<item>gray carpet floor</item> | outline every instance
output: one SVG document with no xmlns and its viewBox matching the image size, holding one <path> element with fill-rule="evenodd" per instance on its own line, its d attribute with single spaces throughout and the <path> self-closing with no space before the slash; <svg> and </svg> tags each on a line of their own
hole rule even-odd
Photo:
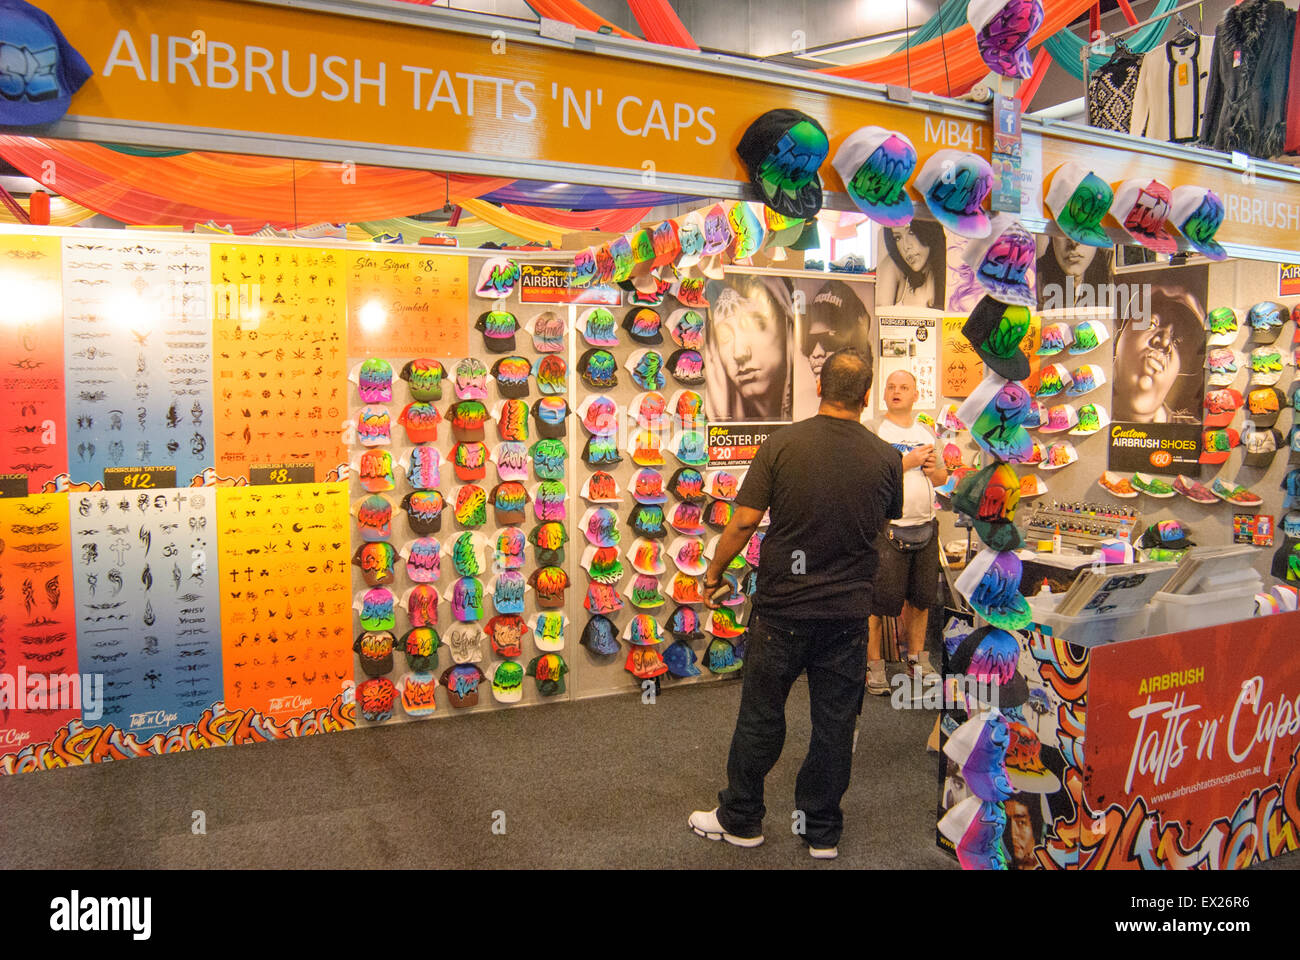
<svg viewBox="0 0 1300 960">
<path fill-rule="evenodd" d="M 691 810 L 715 806 L 739 699 L 739 681 L 665 690 L 652 705 L 633 695 L 473 715 L 266 744 L 232 747 L 0 778 L 0 867 L 7 868 L 706 868 L 957 868 L 933 843 L 937 760 L 923 748 L 935 713 L 893 710 L 885 697 L 867 697 L 852 784 L 845 800 L 846 829 L 838 862 L 813 862 L 790 829 L 794 782 L 810 733 L 807 683 L 797 683 L 789 701 L 787 746 L 768 782 L 766 844 L 748 851 L 694 836 L 685 824 Z M 193 834 L 194 810 L 206 816 L 206 835 Z"/>
<path fill-rule="evenodd" d="M 653 705 L 632 695 L 383 727 L 268 744 L 232 747 L 0 778 L 0 868 L 183 869 L 252 868 L 660 868 L 957 869 L 957 864 L 934 845 L 937 758 L 923 749 L 935 713 L 891 708 L 888 697 L 866 697 L 851 787 L 845 799 L 846 828 L 837 862 L 813 862 L 790 829 L 794 782 L 810 733 L 807 684 L 796 683 L 789 702 L 786 750 L 768 780 L 766 844 L 748 851 L 695 837 L 685 824 L 691 810 L 715 806 L 739 699 L 739 681 L 665 690 Z M 1264 866 L 1283 869 L 1300 868 L 1300 856 L 1291 854 Z M 193 833 L 194 811 L 203 811 L 207 833 Z"/>
</svg>

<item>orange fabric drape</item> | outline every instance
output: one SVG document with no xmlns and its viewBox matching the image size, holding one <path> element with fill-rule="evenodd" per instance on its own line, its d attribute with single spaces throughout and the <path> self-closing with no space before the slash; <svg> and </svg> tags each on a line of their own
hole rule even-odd
<svg viewBox="0 0 1300 960">
<path fill-rule="evenodd" d="M 578 212 L 516 204 L 503 204 L 504 209 L 511 213 L 539 222 L 573 231 L 595 231 L 622 233 L 633 229 L 646 217 L 652 208 L 647 207 Z"/>
<path fill-rule="evenodd" d="M 967 23 L 958 28 L 918 46 L 867 62 L 829 68 L 819 71 L 826 74 L 871 82 L 907 85 L 910 65 L 910 85 L 913 90 L 947 95 L 950 84 L 953 93 L 979 80 L 990 71 L 980 58 L 973 31 Z M 1067 26 L 1093 4 L 1096 0 L 1044 0 L 1045 20 L 1030 42 L 1032 47 Z"/>
<path fill-rule="evenodd" d="M 20 171 L 82 206 L 128 224 L 193 224 L 214 220 L 239 232 L 252 232 L 267 224 L 282 228 L 325 222 L 358 222 L 419 213 L 496 190 L 512 183 L 512 179 L 449 175 L 379 167 L 198 152 L 171 157 L 133 157 L 90 143 L 0 135 L 0 155 Z"/>
<path fill-rule="evenodd" d="M 700 49 L 689 32 L 683 24 L 668 0 L 628 0 L 629 6 L 645 37 L 649 42 L 698 51 Z"/>
</svg>

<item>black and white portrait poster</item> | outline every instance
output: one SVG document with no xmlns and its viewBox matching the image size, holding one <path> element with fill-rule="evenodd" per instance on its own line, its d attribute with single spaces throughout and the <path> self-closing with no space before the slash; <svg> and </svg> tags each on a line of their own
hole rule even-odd
<svg viewBox="0 0 1300 960">
<path fill-rule="evenodd" d="M 876 233 L 877 269 L 876 303 L 881 306 L 907 306 L 943 311 L 947 302 L 948 270 L 948 239 L 942 226 L 936 222 L 916 218 L 905 226 L 880 228 Z"/>
<path fill-rule="evenodd" d="M 1110 468 L 1197 475 L 1205 379 L 1206 334 L 1204 324 L 1209 269 L 1202 265 L 1122 272 L 1114 278 L 1117 297 L 1112 388 Z"/>
<path fill-rule="evenodd" d="M 794 302 L 796 310 L 796 348 L 793 373 L 793 419 L 799 420 L 814 416 L 819 408 L 817 385 L 822 366 L 828 356 L 837 350 L 852 347 L 870 358 L 873 352 L 874 284 L 865 277 L 850 275 L 830 275 L 827 279 L 799 279 L 794 281 Z"/>
<path fill-rule="evenodd" d="M 1039 237 L 1039 251 L 1036 263 L 1036 285 L 1039 309 L 1045 311 L 1087 311 L 1089 316 L 1115 316 L 1116 298 L 1113 250 L 1088 246 L 1063 236 Z"/>
<path fill-rule="evenodd" d="M 794 340 L 795 322 L 794 281 L 785 277 L 730 273 L 722 280 L 709 283 L 707 290 L 710 306 L 704 348 L 706 414 L 711 421 L 791 421 L 793 410 L 793 385 L 796 348 Z"/>
</svg>

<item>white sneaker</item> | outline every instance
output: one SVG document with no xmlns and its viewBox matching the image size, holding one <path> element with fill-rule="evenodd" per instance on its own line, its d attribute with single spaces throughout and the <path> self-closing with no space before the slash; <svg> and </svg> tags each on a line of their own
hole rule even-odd
<svg viewBox="0 0 1300 960">
<path fill-rule="evenodd" d="M 815 859 L 831 860 L 838 857 L 838 847 L 821 848 L 809 846 L 808 848 L 810 856 Z"/>
<path fill-rule="evenodd" d="M 739 837 L 727 833 L 720 823 L 716 816 L 717 808 L 709 811 L 694 811 L 687 822 L 693 832 L 702 837 L 713 840 L 724 840 L 728 843 L 743 848 L 752 848 L 761 845 L 764 841 L 764 837 L 760 835 L 756 837 Z"/>
<path fill-rule="evenodd" d="M 933 684 L 941 682 L 941 678 L 938 672 L 931 663 L 928 651 L 922 651 L 914 660 L 909 656 L 907 663 L 909 675 L 924 684 Z"/>
</svg>

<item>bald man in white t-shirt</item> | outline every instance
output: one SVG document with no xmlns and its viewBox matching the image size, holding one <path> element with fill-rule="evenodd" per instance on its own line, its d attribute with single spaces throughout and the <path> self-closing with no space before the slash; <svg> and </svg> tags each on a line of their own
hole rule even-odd
<svg viewBox="0 0 1300 960">
<path fill-rule="evenodd" d="M 877 544 L 878 565 L 873 593 L 873 613 L 869 622 L 867 689 L 870 693 L 883 695 L 890 691 L 883 658 L 883 618 L 902 615 L 906 638 L 908 673 L 922 679 L 938 677 L 925 649 L 929 608 L 936 602 L 939 571 L 938 534 L 934 508 L 934 488 L 947 482 L 947 471 L 937 452 L 933 431 L 917 421 L 912 409 L 918 397 L 917 380 L 908 370 L 892 372 L 882 387 L 887 413 L 866 426 L 901 452 L 904 475 L 904 500 L 902 517 L 889 525 L 906 529 L 891 543 L 888 527 Z M 929 529 L 929 543 L 917 550 L 902 550 L 896 543 L 925 536 L 923 527 Z"/>
</svg>

